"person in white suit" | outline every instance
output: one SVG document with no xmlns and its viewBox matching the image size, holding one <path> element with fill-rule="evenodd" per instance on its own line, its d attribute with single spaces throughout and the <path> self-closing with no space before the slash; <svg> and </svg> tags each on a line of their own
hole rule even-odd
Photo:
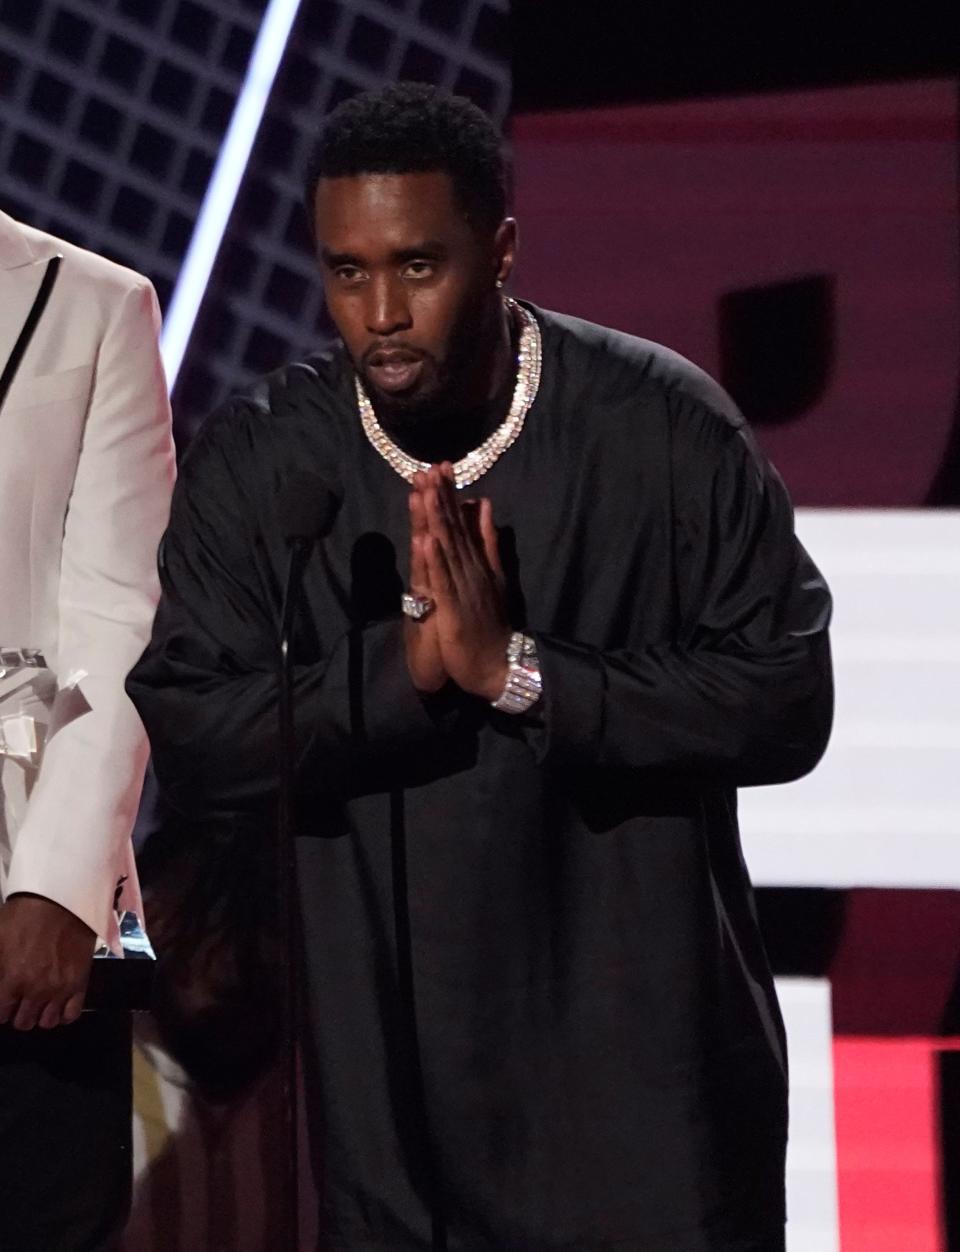
<svg viewBox="0 0 960 1252">
<path fill-rule="evenodd" d="M 141 911 L 130 838 L 147 758 L 146 736 L 122 682 L 146 643 L 158 594 L 156 551 L 168 513 L 174 466 L 169 404 L 157 344 L 159 314 L 154 290 L 145 277 L 16 221 L 0 212 L 0 901 L 0 1168 L 21 1180 L 0 1199 L 0 1249 L 87 1252 L 114 1247 L 129 1195 L 129 1028 L 122 1015 L 81 1014 L 96 937 L 120 956 L 119 910 Z"/>
</svg>

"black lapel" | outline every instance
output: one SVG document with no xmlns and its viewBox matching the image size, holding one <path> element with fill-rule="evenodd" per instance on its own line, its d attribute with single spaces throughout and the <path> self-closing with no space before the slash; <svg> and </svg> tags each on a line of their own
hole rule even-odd
<svg viewBox="0 0 960 1252">
<path fill-rule="evenodd" d="M 2 406 L 22 360 L 44 311 L 54 286 L 62 259 L 62 254 L 57 254 L 48 261 L 37 294 L 19 335 L 0 377 L 0 409 Z"/>
</svg>

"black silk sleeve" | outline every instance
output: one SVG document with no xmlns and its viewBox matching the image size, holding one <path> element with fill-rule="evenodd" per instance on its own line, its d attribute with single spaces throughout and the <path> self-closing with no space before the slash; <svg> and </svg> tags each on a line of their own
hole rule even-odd
<svg viewBox="0 0 960 1252">
<path fill-rule="evenodd" d="M 127 690 L 148 731 L 157 779 L 167 802 L 191 818 L 247 810 L 272 799 L 277 783 L 277 596 L 269 594 L 258 560 L 264 546 L 253 529 L 259 500 L 272 490 L 270 466 L 262 466 L 263 484 L 244 482 L 235 466 L 254 461 L 230 434 L 220 447 L 215 435 L 190 452 L 175 492 L 169 526 L 160 549 L 161 599 L 149 645 L 127 679 Z M 334 790 L 355 765 L 385 757 L 437 734 L 438 725 L 413 687 L 406 668 L 401 622 L 390 620 L 343 632 L 316 663 L 295 666 L 295 726 L 300 784 L 307 790 Z"/>
<path fill-rule="evenodd" d="M 753 446 L 749 432 L 690 403 L 680 403 L 673 446 L 674 580 L 678 629 L 675 638 L 630 650 L 602 651 L 538 633 L 545 696 L 543 729 L 533 735 L 540 758 L 698 778 L 722 785 L 770 784 L 792 780 L 814 768 L 826 745 L 832 720 L 833 694 L 828 634 L 831 600 L 824 580 L 794 535 L 792 507 L 780 478 Z"/>
</svg>

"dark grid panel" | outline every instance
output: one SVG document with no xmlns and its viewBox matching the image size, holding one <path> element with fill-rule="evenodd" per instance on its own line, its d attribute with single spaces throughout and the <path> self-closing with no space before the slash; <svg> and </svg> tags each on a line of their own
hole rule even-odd
<svg viewBox="0 0 960 1252">
<path fill-rule="evenodd" d="M 172 289 L 238 93 L 267 0 L 63 0 L 0 0 L 0 206 L 23 220 L 145 272 L 154 280 L 164 305 Z"/>
<path fill-rule="evenodd" d="M 302 179 L 320 119 L 337 103 L 355 92 L 401 78 L 432 82 L 470 96 L 501 125 L 506 121 L 510 98 L 508 0 L 344 0 L 303 0 L 225 237 L 173 397 L 179 432 L 186 437 L 210 408 L 252 378 L 310 350 L 329 333 L 301 200 Z"/>
</svg>

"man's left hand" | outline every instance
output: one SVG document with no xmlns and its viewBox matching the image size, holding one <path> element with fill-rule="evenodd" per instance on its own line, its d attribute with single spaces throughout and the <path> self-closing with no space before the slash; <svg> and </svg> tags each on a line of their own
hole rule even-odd
<svg viewBox="0 0 960 1252">
<path fill-rule="evenodd" d="M 498 552 L 496 532 L 490 500 L 459 501 L 450 464 L 432 466 L 425 476 L 421 488 L 429 532 L 423 544 L 431 595 L 435 602 L 435 623 L 443 665 L 452 680 L 463 690 L 493 702 L 502 692 L 507 676 L 506 648 L 512 631 L 506 613 L 503 575 Z"/>
<path fill-rule="evenodd" d="M 50 1028 L 75 1021 L 82 1011 L 94 948 L 95 934 L 85 923 L 62 906 L 44 897 L 17 893 L 0 906 L 0 1023 L 10 1022 L 16 1030 Z"/>
</svg>

